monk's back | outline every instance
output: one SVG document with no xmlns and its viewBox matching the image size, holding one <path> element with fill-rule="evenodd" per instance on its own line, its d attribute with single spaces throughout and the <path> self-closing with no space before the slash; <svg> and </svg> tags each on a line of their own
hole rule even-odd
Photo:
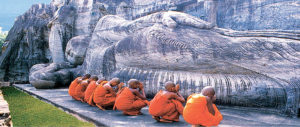
<svg viewBox="0 0 300 127">
<path fill-rule="evenodd" d="M 167 107 L 165 106 L 167 105 L 172 102 L 171 101 L 171 99 L 170 101 L 168 95 L 169 97 L 169 95 L 167 91 L 161 91 L 163 90 L 159 91 L 151 101 L 149 107 L 149 112 L 151 115 L 160 116 L 160 114 L 164 114 L 166 112 L 163 107 Z"/>
<path fill-rule="evenodd" d="M 90 97 L 94 91 L 97 86 L 96 83 L 96 81 L 91 81 L 91 82 L 86 89 L 84 97 L 84 99 L 87 103 L 88 102 Z"/>
<path fill-rule="evenodd" d="M 125 87 L 123 91 L 120 93 L 116 99 L 116 107 L 120 110 L 131 108 L 130 104 L 131 105 L 134 102 L 136 98 L 135 96 L 130 89 L 131 88 Z"/>
<path fill-rule="evenodd" d="M 187 102 L 185 108 L 184 106 L 183 116 L 186 122 L 187 122 L 193 125 L 212 126 L 217 126 L 220 122 L 222 120 L 222 116 L 220 112 L 219 112 L 217 108 L 213 103 L 213 107 L 215 111 L 215 115 L 212 115 L 208 110 L 207 106 L 207 102 L 206 97 L 200 94 L 192 94 L 194 95 L 190 95 Z"/>
<path fill-rule="evenodd" d="M 94 92 L 94 96 L 97 100 L 98 97 L 104 97 L 106 93 L 107 93 L 105 87 L 104 89 L 104 84 L 105 84 L 109 81 L 103 81 L 102 83 L 97 86 Z"/>
<path fill-rule="evenodd" d="M 75 94 L 75 90 L 78 84 L 78 80 L 82 77 L 78 77 L 73 81 L 72 81 L 69 87 L 69 88 L 68 92 L 70 96 L 74 96 Z"/>
</svg>

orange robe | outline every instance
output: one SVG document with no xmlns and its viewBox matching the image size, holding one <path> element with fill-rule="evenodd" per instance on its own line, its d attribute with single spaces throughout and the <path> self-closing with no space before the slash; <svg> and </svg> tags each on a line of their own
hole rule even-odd
<svg viewBox="0 0 300 127">
<path fill-rule="evenodd" d="M 159 116 L 164 119 L 174 121 L 179 121 L 179 115 L 183 113 L 183 106 L 181 102 L 175 99 L 170 100 L 164 95 L 162 90 L 158 93 L 157 93 L 153 99 L 154 100 L 151 100 L 149 107 L 149 113 L 153 116 Z"/>
<path fill-rule="evenodd" d="M 122 91 L 117 97 L 115 103 L 115 107 L 119 110 L 123 111 L 123 114 L 130 115 L 139 115 L 141 109 L 149 104 L 150 103 L 146 100 L 143 100 L 138 97 L 135 95 L 133 93 L 128 87 L 124 87 Z"/>
<path fill-rule="evenodd" d="M 97 96 L 99 96 L 98 93 L 99 93 L 99 89 L 102 89 L 99 87 L 101 87 L 105 84 L 109 82 L 107 81 L 103 81 L 98 85 L 94 84 L 96 85 L 96 87 L 93 92 L 89 99 L 88 103 L 89 105 L 93 105 L 94 106 L 95 105 L 95 101 L 93 100 L 99 101 L 97 99 L 93 99 Z"/>
<path fill-rule="evenodd" d="M 73 81 L 72 81 L 69 87 L 68 94 L 69 92 L 69 95 L 73 97 L 75 94 L 75 90 L 78 84 L 78 82 L 77 84 L 78 80 L 82 77 L 78 77 Z"/>
<path fill-rule="evenodd" d="M 97 89 L 95 91 L 93 99 L 94 103 L 99 105 L 105 108 L 106 107 L 111 107 L 109 106 L 113 107 L 115 102 L 116 96 L 116 94 L 114 93 L 107 93 L 110 92 L 106 90 L 103 86 L 104 84 L 102 85 L 97 87 Z"/>
<path fill-rule="evenodd" d="M 75 100 L 83 100 L 84 102 L 84 94 L 86 89 L 88 85 L 88 83 L 82 83 L 87 81 L 85 80 L 83 81 L 79 84 L 77 86 L 75 90 L 75 95 L 73 96 Z"/>
<path fill-rule="evenodd" d="M 97 86 L 96 83 L 96 81 L 91 81 L 86 89 L 85 93 L 84 94 L 84 100 L 85 102 L 89 102 L 90 97 L 93 93 Z"/>
<path fill-rule="evenodd" d="M 185 107 L 183 112 L 183 116 L 184 120 L 190 124 L 194 125 L 211 126 L 216 126 L 220 123 L 223 118 L 221 114 L 217 108 L 215 104 L 213 104 L 213 107 L 215 111 L 215 115 L 212 115 L 208 110 L 207 105 L 207 101 L 205 97 L 199 94 L 192 94 L 194 95 L 190 95 L 188 99 Z"/>
</svg>

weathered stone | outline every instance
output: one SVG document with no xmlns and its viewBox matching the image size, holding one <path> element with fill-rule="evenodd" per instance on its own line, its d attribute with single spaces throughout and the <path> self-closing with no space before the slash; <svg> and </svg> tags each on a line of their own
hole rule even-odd
<svg viewBox="0 0 300 127">
<path fill-rule="evenodd" d="M 3 127 L 9 127 L 13 126 L 10 113 L 9 106 L 7 102 L 4 98 L 1 89 L 0 91 L 0 126 Z"/>
<path fill-rule="evenodd" d="M 65 55 L 68 61 L 72 64 L 77 65 L 81 65 L 83 63 L 85 56 L 87 48 L 89 44 L 91 38 L 87 35 L 83 35 L 81 36 L 77 36 L 72 38 L 68 43 L 66 49 Z"/>
<path fill-rule="evenodd" d="M 0 88 L 5 87 L 9 87 L 10 86 L 10 82 L 0 82 Z"/>
<path fill-rule="evenodd" d="M 30 9 L 23 15 L 18 17 L 13 27 L 10 31 L 6 39 L 8 45 L 3 53 L 0 58 L 0 80 L 4 81 L 2 80 L 13 82 L 28 82 L 29 70 L 33 65 L 40 63 L 46 63 L 51 62 L 52 58 L 49 49 L 48 40 L 49 32 L 48 34 L 49 29 L 46 26 L 50 20 L 53 14 L 53 8 L 49 5 L 40 4 L 38 5 L 33 5 L 31 9 Z"/>
<path fill-rule="evenodd" d="M 182 94 L 186 97 L 195 92 L 200 92 L 204 86 L 213 86 L 216 88 L 218 103 L 235 105 L 259 107 L 270 107 L 275 108 L 293 115 L 297 114 L 299 99 L 298 100 L 299 92 L 291 92 L 300 90 L 300 86 L 291 84 L 291 78 L 300 79 L 298 75 L 300 71 L 299 65 L 300 61 L 299 50 L 297 48 L 300 43 L 297 31 L 289 31 L 285 32 L 275 31 L 270 31 L 264 32 L 260 31 L 244 32 L 220 29 L 207 22 L 183 13 L 175 12 L 160 12 L 137 19 L 133 21 L 129 21 L 117 16 L 106 16 L 100 19 L 95 29 L 88 49 L 83 67 L 84 72 L 107 77 L 119 77 L 123 81 L 127 81 L 131 78 L 135 78 L 145 82 L 146 93 L 153 96 L 158 90 L 163 88 L 163 83 L 170 80 L 180 84 L 183 89 Z"/>
<path fill-rule="evenodd" d="M 67 70 L 73 67 L 73 66 L 68 63 L 52 63 L 50 64 L 38 64 L 33 66 L 30 71 L 29 80 L 31 84 L 35 87 L 39 89 L 46 89 L 64 86 L 68 86 L 71 81 L 72 76 L 70 70 Z"/>
</svg>

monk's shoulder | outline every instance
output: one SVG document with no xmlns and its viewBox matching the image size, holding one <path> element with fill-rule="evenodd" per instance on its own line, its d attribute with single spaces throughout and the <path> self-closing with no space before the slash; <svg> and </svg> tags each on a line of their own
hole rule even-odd
<svg viewBox="0 0 300 127">
<path fill-rule="evenodd" d="M 164 91 L 163 94 L 163 96 L 168 97 L 166 98 L 171 99 L 177 97 L 177 94 L 173 92 Z"/>
</svg>

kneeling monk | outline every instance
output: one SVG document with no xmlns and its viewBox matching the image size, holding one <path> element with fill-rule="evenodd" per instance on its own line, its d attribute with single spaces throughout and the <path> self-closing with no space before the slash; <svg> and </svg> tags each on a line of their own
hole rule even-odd
<svg viewBox="0 0 300 127">
<path fill-rule="evenodd" d="M 68 91 L 69 95 L 73 97 L 74 99 L 75 91 L 75 90 L 78 85 L 79 84 L 84 80 L 88 79 L 88 77 L 89 79 L 91 75 L 89 74 L 87 74 L 82 77 L 78 77 L 73 81 L 72 82 L 69 87 L 69 90 Z"/>
<path fill-rule="evenodd" d="M 142 114 L 140 111 L 142 108 L 148 105 L 149 105 L 149 103 L 146 99 L 145 93 L 144 91 L 143 84 L 137 80 L 135 79 L 131 79 L 128 81 L 129 87 L 125 87 L 117 97 L 116 99 L 115 106 L 117 109 L 123 111 L 123 114 L 126 115 L 138 115 Z M 142 94 L 139 93 L 142 92 Z"/>
<path fill-rule="evenodd" d="M 84 101 L 88 103 L 90 98 L 97 86 L 97 84 L 99 84 L 104 81 L 106 81 L 105 78 L 101 78 L 97 81 L 93 81 L 90 83 L 86 89 L 85 93 L 84 94 Z"/>
<path fill-rule="evenodd" d="M 101 109 L 102 110 L 104 110 L 108 108 L 112 108 L 114 106 L 116 97 L 116 92 L 120 91 L 124 83 L 120 83 L 120 82 L 119 78 L 113 78 L 113 79 L 106 83 L 98 86 L 95 91 L 93 95 L 93 101 L 97 107 Z M 115 86 L 117 86 L 119 87 L 114 89 Z"/>
<path fill-rule="evenodd" d="M 185 100 L 179 92 L 179 86 L 178 84 L 175 88 L 175 84 L 172 82 L 170 81 L 165 83 L 165 91 L 162 91 L 162 90 L 158 92 L 150 103 L 149 108 L 149 112 L 155 120 L 159 121 L 160 122 L 171 122 L 175 121 L 178 122 L 179 120 L 179 115 L 183 113 L 183 107 L 182 103 L 186 102 L 185 101 Z"/>
<path fill-rule="evenodd" d="M 193 94 L 189 96 L 185 107 L 183 112 L 183 116 L 186 122 L 193 125 L 194 126 L 217 126 L 223 118 L 221 114 L 217 108 L 215 104 L 212 103 L 215 102 L 216 98 L 214 88 L 210 86 L 209 86 L 202 88 L 201 94 Z"/>
<path fill-rule="evenodd" d="M 87 80 L 82 81 L 80 84 L 78 84 L 75 90 L 75 92 L 74 99 L 79 100 L 83 102 L 85 102 L 84 99 L 84 97 L 86 89 L 90 83 L 92 83 L 98 80 L 98 77 L 97 76 L 93 76 Z"/>
</svg>

